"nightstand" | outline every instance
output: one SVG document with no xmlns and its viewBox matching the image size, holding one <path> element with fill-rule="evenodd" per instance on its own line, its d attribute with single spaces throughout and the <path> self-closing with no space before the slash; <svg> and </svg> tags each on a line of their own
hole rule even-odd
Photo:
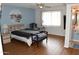
<svg viewBox="0 0 79 59">
<path fill-rule="evenodd" d="M 10 38 L 10 34 L 8 33 L 2 33 L 2 36 L 3 44 L 10 43 L 11 42 Z"/>
</svg>

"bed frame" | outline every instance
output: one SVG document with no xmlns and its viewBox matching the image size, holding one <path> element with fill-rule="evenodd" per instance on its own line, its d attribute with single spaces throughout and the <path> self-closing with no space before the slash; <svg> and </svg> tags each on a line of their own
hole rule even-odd
<svg viewBox="0 0 79 59">
<path fill-rule="evenodd" d="M 26 28 L 27 27 L 23 24 L 11 24 L 13 25 L 8 25 L 8 30 L 9 32 L 22 29 Z"/>
<path fill-rule="evenodd" d="M 12 25 L 8 25 L 8 30 L 11 34 L 12 31 L 20 30 L 21 29 L 25 29 L 27 27 L 23 24 L 16 24 Z M 32 41 L 36 41 L 37 43 L 37 47 L 38 45 L 39 39 L 44 40 L 46 38 L 46 43 L 47 41 L 48 36 L 47 38 L 48 35 L 44 36 L 46 37 L 42 37 L 41 38 L 37 35 L 39 34 L 36 34 L 37 38 L 37 40 L 33 40 L 32 38 Z M 39 33 L 42 33 L 49 34 L 45 31 L 41 32 Z"/>
<path fill-rule="evenodd" d="M 20 41 L 23 41 L 23 42 L 28 43 L 25 41 L 27 39 L 19 36 L 15 36 L 11 34 L 12 31 L 21 30 L 21 29 L 25 29 L 26 27 L 24 24 L 12 24 L 12 25 L 8 25 L 8 31 L 10 33 L 10 38 L 12 39 L 13 38 Z M 31 40 L 30 40 L 31 41 Z M 31 43 L 31 42 L 30 43 Z M 30 45 L 29 45 L 30 46 Z"/>
</svg>

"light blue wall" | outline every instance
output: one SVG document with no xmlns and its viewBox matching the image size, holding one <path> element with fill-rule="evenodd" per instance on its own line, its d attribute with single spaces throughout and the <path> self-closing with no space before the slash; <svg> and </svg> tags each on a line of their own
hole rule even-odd
<svg viewBox="0 0 79 59">
<path fill-rule="evenodd" d="M 73 34 L 72 38 L 78 40 L 79 40 L 79 33 L 77 33 L 73 32 Z M 79 44 L 74 44 L 73 48 L 74 47 L 75 48 L 79 48 Z"/>
<path fill-rule="evenodd" d="M 16 22 L 11 20 L 13 19 L 11 19 L 9 14 L 10 14 L 11 11 L 17 9 L 21 11 L 22 15 L 22 19 L 21 23 L 26 24 L 28 24 L 32 22 L 35 22 L 35 10 L 30 8 L 21 7 L 11 6 L 13 5 L 9 6 L 11 5 L 6 5 L 2 4 L 2 12 L 1 25 L 6 24 L 14 24 Z"/>
<path fill-rule="evenodd" d="M 73 36 L 73 39 L 75 39 L 79 40 L 79 33 L 75 33 L 74 31 L 72 38 Z"/>
<path fill-rule="evenodd" d="M 79 48 L 79 44 L 76 44 L 72 47 L 76 48 Z"/>
</svg>

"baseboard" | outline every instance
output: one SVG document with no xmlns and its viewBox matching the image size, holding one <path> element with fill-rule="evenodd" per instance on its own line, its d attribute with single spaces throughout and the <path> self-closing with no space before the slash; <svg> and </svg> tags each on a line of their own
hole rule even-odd
<svg viewBox="0 0 79 59">
<path fill-rule="evenodd" d="M 47 34 L 50 36 L 54 36 L 61 37 L 65 38 L 65 36 L 58 35 L 52 34 Z"/>
</svg>

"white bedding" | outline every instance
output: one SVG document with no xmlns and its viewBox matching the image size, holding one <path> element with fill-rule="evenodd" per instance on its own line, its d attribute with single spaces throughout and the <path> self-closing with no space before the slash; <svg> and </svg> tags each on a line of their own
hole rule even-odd
<svg viewBox="0 0 79 59">
<path fill-rule="evenodd" d="M 11 33 L 11 37 L 24 42 L 28 44 L 28 46 L 31 46 L 32 42 L 32 38 L 31 37 L 28 39 L 24 37 L 19 36 L 12 34 Z"/>
<path fill-rule="evenodd" d="M 15 38 L 16 39 L 24 42 L 28 44 L 28 46 L 31 46 L 32 42 L 32 37 L 31 37 L 28 39 L 24 37 L 19 36 L 17 35 L 11 34 L 11 38 Z M 36 35 L 38 35 L 38 37 L 42 37 L 47 35 L 44 33 L 40 33 Z M 37 40 L 36 36 L 33 36 L 33 39 L 36 40 Z M 34 33 L 34 32 L 33 31 L 33 33 Z"/>
</svg>

